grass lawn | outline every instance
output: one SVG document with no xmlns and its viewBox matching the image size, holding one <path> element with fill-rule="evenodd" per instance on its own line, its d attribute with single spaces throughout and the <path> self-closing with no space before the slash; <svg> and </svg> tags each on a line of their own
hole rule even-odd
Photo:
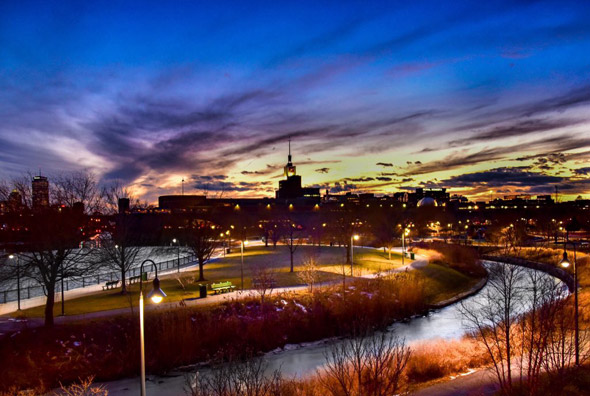
<svg viewBox="0 0 590 396">
<path fill-rule="evenodd" d="M 429 263 L 426 267 L 421 268 L 420 272 L 425 279 L 426 284 L 425 288 L 427 295 L 428 302 L 432 304 L 446 300 L 461 292 L 468 290 L 480 281 L 480 279 L 475 279 L 467 276 L 451 268 L 436 264 Z"/>
<path fill-rule="evenodd" d="M 344 269 L 346 276 L 350 276 L 350 265 L 346 264 L 346 252 L 344 248 L 299 246 L 294 255 L 295 272 L 291 273 L 289 251 L 285 246 L 278 246 L 276 249 L 254 246 L 244 250 L 244 289 L 252 288 L 252 277 L 258 267 L 272 269 L 278 288 L 303 284 L 298 275 L 304 262 L 313 256 L 319 268 L 317 281 L 322 282 L 340 280 Z M 206 281 L 197 283 L 198 267 L 190 271 L 161 276 L 161 287 L 167 294 L 166 302 L 174 302 L 198 296 L 199 284 L 208 284 L 221 281 L 231 281 L 238 289 L 241 285 L 241 256 L 239 251 L 213 261 L 205 265 L 204 270 Z M 65 315 L 74 315 L 137 306 L 139 295 L 139 284 L 128 286 L 128 295 L 120 295 L 120 289 L 104 291 L 65 301 Z M 388 254 L 378 250 L 355 247 L 354 252 L 354 276 L 388 270 L 401 266 L 401 254 L 392 254 L 392 260 L 388 261 Z M 21 317 L 44 317 L 44 305 L 12 314 Z M 54 312 L 56 316 L 61 314 L 61 304 L 58 300 L 55 305 Z M 149 292 L 151 288 L 151 281 L 143 285 Z"/>
</svg>

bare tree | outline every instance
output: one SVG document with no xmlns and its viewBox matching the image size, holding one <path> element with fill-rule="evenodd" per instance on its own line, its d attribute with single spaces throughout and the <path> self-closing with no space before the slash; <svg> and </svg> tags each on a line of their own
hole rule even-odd
<svg viewBox="0 0 590 396">
<path fill-rule="evenodd" d="M 519 316 L 523 311 L 523 295 L 522 284 L 524 273 L 523 267 L 507 264 L 490 266 L 488 285 L 482 297 L 467 303 L 461 303 L 460 311 L 467 324 L 481 341 L 492 361 L 496 376 L 503 394 L 511 394 L 513 385 L 512 362 L 515 355 L 517 327 Z"/>
<path fill-rule="evenodd" d="M 346 263 L 350 265 L 351 259 L 351 237 L 359 227 L 360 223 L 358 216 L 358 213 L 352 205 L 353 204 L 343 204 L 344 206 L 332 211 L 327 214 L 328 220 L 328 228 L 331 233 L 333 238 L 338 242 L 339 246 L 343 246 L 345 249 L 346 259 Z"/>
<path fill-rule="evenodd" d="M 26 174 L 12 178 L 11 183 L 14 190 L 18 191 L 22 198 L 24 205 L 28 208 L 32 208 L 32 182 L 33 176 L 30 172 Z"/>
<path fill-rule="evenodd" d="M 260 264 L 254 267 L 254 271 L 252 280 L 254 289 L 256 290 L 259 295 L 261 299 L 261 303 L 264 303 L 265 297 L 271 294 L 273 289 L 276 287 L 276 278 L 275 273 L 272 269 Z"/>
<path fill-rule="evenodd" d="M 116 224 L 110 239 L 103 240 L 99 251 L 101 259 L 111 268 L 120 272 L 121 288 L 121 294 L 127 294 L 126 274 L 135 266 L 137 256 L 141 250 L 140 237 L 132 225 L 130 215 L 122 213 L 115 216 L 115 220 Z"/>
<path fill-rule="evenodd" d="M 301 231 L 302 227 L 294 222 L 289 216 L 283 225 L 282 238 L 284 243 L 287 247 L 289 251 L 290 255 L 290 272 L 294 272 L 294 254 L 297 249 L 301 244 Z"/>
<path fill-rule="evenodd" d="M 525 289 L 527 297 L 524 306 L 527 311 L 520 319 L 517 327 L 519 348 L 517 360 L 519 367 L 521 385 L 525 385 L 530 394 L 537 394 L 537 389 L 541 375 L 544 369 L 548 367 L 546 363 L 552 341 L 552 336 L 556 328 L 558 318 L 563 307 L 562 303 L 567 293 L 562 284 L 558 283 L 550 276 L 539 271 L 527 271 L 525 277 L 526 284 Z"/>
<path fill-rule="evenodd" d="M 218 229 L 216 225 L 208 221 L 195 219 L 191 221 L 189 227 L 185 230 L 186 234 L 184 239 L 188 248 L 192 251 L 197 259 L 199 266 L 199 277 L 198 281 L 204 281 L 204 266 L 210 259 L 212 254 L 219 244 L 218 233 Z"/>
<path fill-rule="evenodd" d="M 370 218 L 370 220 L 373 232 L 377 240 L 389 253 L 389 260 L 391 260 L 391 252 L 397 241 L 401 237 L 402 228 L 397 226 L 401 219 L 397 212 L 390 212 L 382 213 L 382 211 L 375 211 Z"/>
<path fill-rule="evenodd" d="M 80 227 L 83 223 L 83 217 L 71 210 L 65 210 L 57 211 L 49 210 L 32 218 L 29 226 L 30 234 L 26 253 L 21 253 L 20 257 L 28 274 L 42 286 L 47 297 L 45 308 L 45 325 L 53 325 L 54 321 L 53 309 L 55 301 L 56 286 L 65 280 L 91 274 L 95 268 L 92 256 L 94 250 L 79 247 L 81 243 Z"/>
<path fill-rule="evenodd" d="M 327 363 L 324 372 L 319 376 L 321 384 L 332 396 L 387 396 L 400 393 L 403 387 L 403 373 L 410 356 L 410 349 L 405 345 L 405 341 L 389 333 L 380 333 L 352 338 L 336 345 L 326 354 Z"/>
<path fill-rule="evenodd" d="M 73 207 L 75 203 L 82 203 L 87 214 L 102 210 L 103 206 L 102 196 L 97 184 L 95 176 L 91 173 L 87 171 L 76 171 L 74 172 L 66 173 L 56 176 L 53 181 L 51 192 L 55 203 L 64 205 L 68 207 Z"/>
<path fill-rule="evenodd" d="M 259 358 L 251 357 L 242 361 L 236 361 L 232 360 L 225 362 L 222 360 L 215 365 L 210 372 L 204 375 L 197 373 L 194 375 L 189 375 L 185 377 L 185 394 L 192 396 L 273 396 L 281 394 L 281 386 L 283 381 L 280 370 L 276 370 L 269 376 L 265 374 L 268 368 L 268 363 Z"/>
<path fill-rule="evenodd" d="M 104 205 L 104 208 L 107 213 L 114 214 L 118 212 L 119 199 L 123 198 L 127 198 L 130 200 L 130 204 L 135 203 L 136 199 L 129 187 L 125 186 L 125 184 L 120 180 L 115 180 L 109 185 L 102 188 L 101 194 Z"/>
<path fill-rule="evenodd" d="M 298 277 L 300 281 L 308 285 L 310 293 L 313 293 L 313 288 L 318 279 L 319 275 L 319 269 L 315 255 L 308 255 L 304 260 L 302 269 L 298 273 Z"/>
<path fill-rule="evenodd" d="M 61 385 L 59 391 L 55 393 L 52 393 L 52 395 L 72 396 L 108 396 L 108 391 L 101 385 L 97 386 L 93 384 L 94 377 L 90 377 L 82 381 L 81 379 L 79 383 L 75 383 L 68 386 Z"/>
<path fill-rule="evenodd" d="M 9 184 L 4 180 L 0 180 L 0 201 L 7 201 L 11 190 Z"/>
<path fill-rule="evenodd" d="M 284 228 L 282 223 L 277 221 L 270 221 L 269 224 L 269 237 L 272 242 L 273 246 L 273 249 L 276 249 L 276 247 L 279 241 L 283 238 L 283 234 Z"/>
</svg>

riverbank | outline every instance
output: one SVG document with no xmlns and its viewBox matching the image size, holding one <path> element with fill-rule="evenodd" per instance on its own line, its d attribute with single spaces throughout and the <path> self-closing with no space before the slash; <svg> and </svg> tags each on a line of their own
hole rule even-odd
<svg viewBox="0 0 590 396">
<path fill-rule="evenodd" d="M 485 395 L 494 395 L 499 389 L 498 380 L 491 368 L 487 367 L 468 368 L 463 375 L 447 377 L 447 380 L 437 380 L 429 385 L 423 384 L 415 394 L 421 396 L 432 396 L 437 395 L 448 396 L 460 394 L 468 395 L 472 394 Z M 557 249 L 543 249 L 535 248 L 519 252 L 522 256 L 490 255 L 484 255 L 483 258 L 495 262 L 503 262 L 543 272 L 560 280 L 568 287 L 570 294 L 574 292 L 574 279 L 572 273 L 558 266 L 563 254 L 563 250 Z M 567 386 L 568 394 L 575 395 L 587 394 L 587 385 L 590 378 L 588 374 L 590 369 L 587 365 L 578 368 L 566 366 L 557 372 L 542 372 L 537 387 L 537 394 L 560 394 Z M 588 286 L 590 286 L 589 259 L 586 254 L 578 252 L 577 262 L 580 299 L 580 326 L 587 329 L 589 325 L 588 316 L 584 309 L 588 300 Z M 564 357 L 566 361 L 572 362 L 571 348 L 569 357 Z M 521 374 L 514 369 L 514 378 Z M 569 339 L 568 344 L 570 349 L 573 341 Z M 534 257 L 541 261 L 533 261 L 530 257 Z M 569 298 L 571 304 L 571 294 Z"/>
<path fill-rule="evenodd" d="M 452 276 L 456 271 L 438 266 L 425 265 L 424 269 L 369 279 L 346 280 L 344 287 L 340 284 L 325 287 L 312 294 L 304 293 L 275 296 L 262 303 L 258 297 L 239 301 L 227 301 L 217 307 L 182 308 L 148 313 L 146 319 L 146 344 L 148 348 L 148 372 L 164 373 L 173 368 L 196 362 L 212 359 L 219 350 L 238 355 L 247 351 L 257 353 L 275 349 L 286 344 L 294 344 L 350 334 L 361 326 L 382 327 L 394 321 L 420 314 L 424 314 L 435 301 L 428 300 L 427 291 L 438 290 L 442 293 L 451 293 L 433 280 Z M 117 317 L 85 323 L 74 323 L 49 329 L 29 329 L 13 336 L 10 343 L 0 343 L 0 357 L 3 362 L 10 356 L 13 364 L 5 372 L 8 380 L 21 387 L 49 388 L 58 381 L 67 382 L 92 375 L 99 381 L 134 375 L 138 371 L 137 362 L 138 346 L 136 338 L 137 324 L 134 317 Z M 461 280 L 459 284 L 464 285 L 464 276 L 457 273 L 454 277 Z M 37 377 L 22 374 L 27 372 L 44 373 Z M 36 354 L 45 351 L 34 359 L 27 358 Z"/>
</svg>

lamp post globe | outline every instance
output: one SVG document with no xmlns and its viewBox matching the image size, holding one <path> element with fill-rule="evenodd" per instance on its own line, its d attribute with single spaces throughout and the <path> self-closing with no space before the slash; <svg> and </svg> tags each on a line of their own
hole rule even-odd
<svg viewBox="0 0 590 396">
<path fill-rule="evenodd" d="M 575 365 L 579 366 L 580 363 L 579 358 L 579 314 L 578 291 L 577 261 L 576 258 L 576 244 L 571 241 L 566 241 L 564 244 L 564 249 L 563 258 L 560 263 L 561 267 L 568 268 L 571 264 L 568 258 L 567 251 L 567 243 L 571 244 L 573 247 L 573 264 L 574 286 L 574 317 L 575 357 Z"/>
<path fill-rule="evenodd" d="M 145 264 L 148 263 L 152 265 L 155 271 L 155 276 L 152 290 L 149 292 L 147 297 L 151 299 L 153 303 L 158 304 L 167 296 L 160 287 L 160 281 L 158 277 L 158 269 L 156 264 L 152 259 L 147 259 L 142 262 L 140 266 L 140 289 L 139 304 L 140 326 L 140 358 L 141 362 L 140 367 L 141 367 L 140 384 L 140 396 L 146 396 L 145 362 L 145 350 L 144 327 L 144 307 L 143 284 L 143 269 Z"/>
</svg>

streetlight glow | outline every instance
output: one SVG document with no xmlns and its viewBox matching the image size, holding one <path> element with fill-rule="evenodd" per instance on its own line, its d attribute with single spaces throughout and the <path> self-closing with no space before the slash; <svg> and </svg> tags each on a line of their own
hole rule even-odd
<svg viewBox="0 0 590 396">
<path fill-rule="evenodd" d="M 563 257 L 563 258 L 560 263 L 561 266 L 565 268 L 568 268 L 570 265 L 570 263 L 567 256 L 567 252 L 564 252 Z"/>
<path fill-rule="evenodd" d="M 567 251 L 567 243 L 571 244 L 573 247 L 573 268 L 574 282 L 573 286 L 574 298 L 574 326 L 575 358 L 575 366 L 580 366 L 579 349 L 579 313 L 578 290 L 578 281 L 576 253 L 576 244 L 571 241 L 565 241 L 564 244 L 564 249 L 563 258 L 560 264 L 562 267 L 566 268 L 570 266 L 570 262 L 568 258 Z"/>
<path fill-rule="evenodd" d="M 158 276 L 158 268 L 155 262 L 150 259 L 145 259 L 140 266 L 140 288 L 139 305 L 140 327 L 140 373 L 141 377 L 140 388 L 140 396 L 146 396 L 145 373 L 145 350 L 144 327 L 144 311 L 143 278 L 143 268 L 146 263 L 151 263 L 155 270 L 155 277 L 153 283 L 153 288 L 150 292 L 147 297 L 151 299 L 153 303 L 157 304 L 161 302 L 166 295 L 160 288 L 160 282 Z"/>
<path fill-rule="evenodd" d="M 153 288 L 150 292 L 147 297 L 151 299 L 153 303 L 158 304 L 161 302 L 166 295 L 164 291 L 161 290 L 160 286 L 160 282 L 157 276 L 156 277 L 153 282 Z"/>
</svg>

